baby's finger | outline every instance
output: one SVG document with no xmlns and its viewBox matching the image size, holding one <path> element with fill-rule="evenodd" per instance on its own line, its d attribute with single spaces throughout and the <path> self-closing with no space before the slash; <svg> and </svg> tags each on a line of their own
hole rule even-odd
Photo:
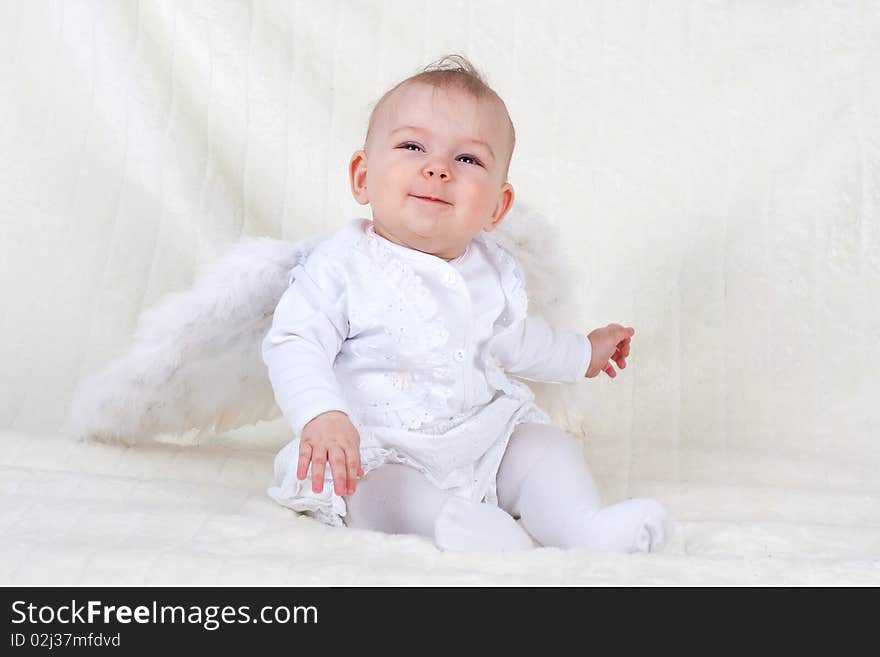
<svg viewBox="0 0 880 657">
<path fill-rule="evenodd" d="M 345 453 L 341 447 L 333 447 L 330 451 L 330 460 L 332 476 L 334 484 L 334 491 L 340 496 L 346 493 L 348 486 L 348 478 L 346 466 L 346 458 Z"/>
<path fill-rule="evenodd" d="M 311 445 L 305 443 L 301 443 L 299 449 L 299 457 L 297 469 L 297 479 L 301 481 L 306 479 L 309 464 L 311 460 L 312 449 Z"/>
<path fill-rule="evenodd" d="M 616 372 L 611 364 L 612 363 L 607 363 L 603 370 L 609 377 L 614 378 L 616 377 Z"/>
<path fill-rule="evenodd" d="M 634 333 L 634 329 L 630 327 L 623 327 L 615 324 L 615 342 L 619 344 L 622 341 L 630 339 Z"/>
<path fill-rule="evenodd" d="M 327 459 L 327 454 L 325 449 L 315 449 L 312 454 L 312 488 L 313 492 L 318 493 L 323 492 L 325 470 L 325 466 Z"/>
<path fill-rule="evenodd" d="M 356 482 L 359 472 L 361 472 L 359 451 L 355 449 L 347 452 L 348 482 L 346 493 L 349 495 L 353 494 L 355 491 Z"/>
</svg>

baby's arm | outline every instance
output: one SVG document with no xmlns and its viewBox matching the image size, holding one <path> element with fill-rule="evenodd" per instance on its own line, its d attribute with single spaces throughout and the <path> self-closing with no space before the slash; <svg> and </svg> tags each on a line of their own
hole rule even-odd
<svg viewBox="0 0 880 657">
<path fill-rule="evenodd" d="M 592 346 L 588 337 L 583 334 L 555 329 L 539 316 L 528 316 L 521 320 L 507 333 L 498 337 L 492 345 L 492 350 L 502 368 L 509 373 L 530 380 L 557 383 L 569 383 L 582 380 L 591 362 Z"/>
<path fill-rule="evenodd" d="M 301 436 L 298 467 L 298 479 L 305 479 L 308 466 L 312 463 L 312 487 L 315 492 L 323 491 L 325 463 L 330 462 L 336 494 L 353 493 L 357 475 L 361 474 L 358 433 L 348 418 L 349 412 L 341 389 L 332 369 L 332 365 L 348 332 L 347 307 L 344 278 L 329 259 L 318 252 L 313 252 L 305 264 L 293 270 L 294 281 L 284 294 L 276 307 L 271 328 L 262 342 L 262 353 L 277 402 L 294 433 Z"/>
<path fill-rule="evenodd" d="M 538 316 L 526 316 L 508 332 L 496 338 L 492 346 L 492 351 L 502 368 L 509 373 L 530 380 L 554 383 L 565 383 L 576 382 L 586 377 L 591 378 L 603 371 L 613 379 L 616 373 L 610 361 L 614 360 L 622 370 L 626 365 L 625 358 L 630 354 L 630 339 L 634 333 L 633 329 L 614 324 L 593 331 L 588 335 L 555 329 Z M 514 257 L 519 279 L 526 279 L 521 264 Z"/>
<path fill-rule="evenodd" d="M 554 329 L 539 317 L 526 317 L 507 334 L 496 340 L 492 348 L 501 365 L 507 372 L 526 379 L 553 383 L 576 382 L 584 377 L 593 378 L 602 371 L 612 378 L 617 376 L 612 361 L 621 369 L 626 368 L 626 359 L 629 355 L 634 328 L 613 324 L 593 330 L 587 335 Z"/>
</svg>

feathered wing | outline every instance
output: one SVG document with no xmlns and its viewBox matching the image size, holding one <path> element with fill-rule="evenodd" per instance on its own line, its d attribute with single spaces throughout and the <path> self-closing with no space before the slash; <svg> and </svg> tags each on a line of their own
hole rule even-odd
<svg viewBox="0 0 880 657">
<path fill-rule="evenodd" d="M 492 234 L 498 242 L 516 255 L 526 275 L 530 314 L 540 315 L 549 321 L 561 321 L 570 315 L 572 290 L 569 283 L 572 279 L 571 263 L 558 230 L 546 217 L 518 199 L 506 218 Z"/>
<path fill-rule="evenodd" d="M 261 341 L 270 328 L 275 307 L 290 282 L 291 271 L 324 236 L 293 243 L 266 238 L 244 239 L 237 243 L 189 289 L 171 295 L 141 315 L 131 348 L 124 355 L 80 381 L 70 406 L 67 429 L 74 437 L 132 444 L 149 440 L 164 434 L 182 434 L 192 430 L 221 432 L 280 416 L 261 355 Z"/>
<path fill-rule="evenodd" d="M 291 281 L 291 272 L 327 234 L 292 243 L 266 238 L 246 239 L 237 243 L 188 290 L 173 294 L 141 315 L 131 348 L 124 355 L 79 382 L 68 414 L 67 431 L 75 437 L 133 444 L 164 435 L 180 435 L 193 430 L 221 432 L 281 416 L 261 355 L 261 342 L 270 328 L 276 305 Z M 494 235 L 520 258 L 529 278 L 530 310 L 540 315 L 559 309 L 561 272 L 559 258 L 546 257 L 555 233 L 546 218 L 518 203 Z"/>
</svg>

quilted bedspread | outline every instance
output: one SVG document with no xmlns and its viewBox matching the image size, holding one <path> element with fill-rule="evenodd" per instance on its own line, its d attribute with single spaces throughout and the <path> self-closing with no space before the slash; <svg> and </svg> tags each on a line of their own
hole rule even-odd
<svg viewBox="0 0 880 657">
<path fill-rule="evenodd" d="M 0 493 L 0 584 L 617 585 L 880 585 L 880 38 L 880 2 L 797 3 L 663 2 L 366 1 L 106 2 L 0 2 Z M 74 441 L 61 429 L 76 382 L 126 349 L 140 312 L 193 281 L 194 274 L 243 235 L 296 240 L 368 212 L 351 198 L 346 171 L 349 157 L 362 144 L 370 107 L 388 87 L 451 51 L 466 54 L 507 103 L 518 134 L 510 178 L 518 196 L 549 217 L 563 241 L 575 297 L 552 321 L 562 328 L 587 331 L 613 321 L 635 326 L 632 359 L 621 375 L 568 386 L 535 386 L 540 404 L 580 440 L 606 502 L 652 496 L 667 505 L 677 522 L 671 543 L 655 554 L 622 555 L 543 548 L 513 554 L 443 553 L 425 539 L 329 527 L 276 505 L 266 494 L 275 450 L 290 438 L 283 421 L 264 423 L 193 444 L 183 438 L 133 447 Z"/>
</svg>

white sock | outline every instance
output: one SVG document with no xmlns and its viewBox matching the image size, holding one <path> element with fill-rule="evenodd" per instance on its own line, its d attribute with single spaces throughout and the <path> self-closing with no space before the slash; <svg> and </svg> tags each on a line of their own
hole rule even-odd
<svg viewBox="0 0 880 657">
<path fill-rule="evenodd" d="M 499 507 L 484 503 L 478 503 L 460 498 L 450 497 L 436 519 L 434 540 L 437 546 L 446 550 L 495 551 L 513 551 L 529 549 L 536 547 L 531 538 L 509 514 Z"/>
<path fill-rule="evenodd" d="M 562 430 L 551 425 L 528 423 L 517 426 L 501 464 L 497 481 L 499 505 L 516 517 L 520 517 L 524 528 L 543 545 L 565 548 L 580 548 L 626 552 L 653 551 L 663 544 L 671 530 L 671 520 L 665 508 L 652 499 L 629 500 L 603 508 L 596 488 L 578 443 Z"/>
<path fill-rule="evenodd" d="M 563 547 L 622 552 L 651 552 L 660 547 L 669 536 L 669 516 L 665 508 L 653 499 L 643 498 L 628 500 L 602 508 L 597 511 L 573 511 L 562 534 Z"/>
</svg>

